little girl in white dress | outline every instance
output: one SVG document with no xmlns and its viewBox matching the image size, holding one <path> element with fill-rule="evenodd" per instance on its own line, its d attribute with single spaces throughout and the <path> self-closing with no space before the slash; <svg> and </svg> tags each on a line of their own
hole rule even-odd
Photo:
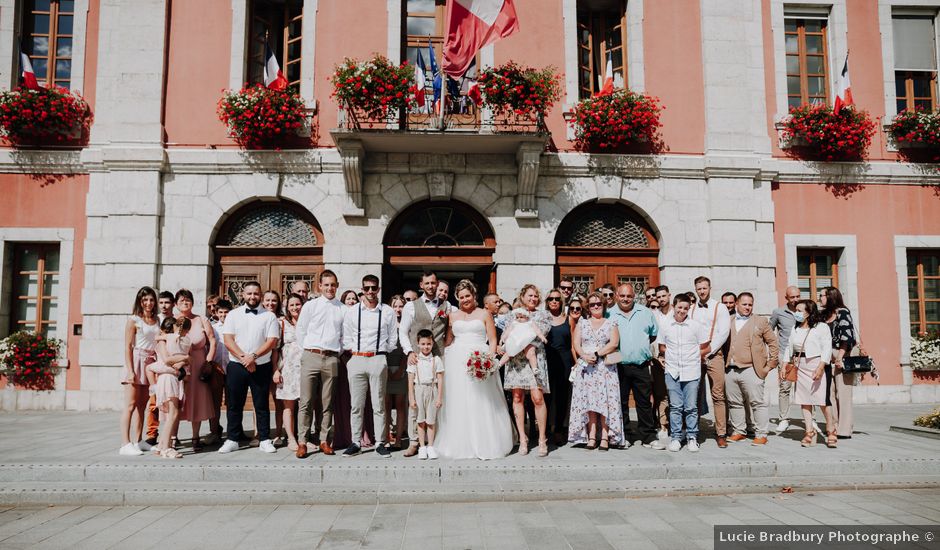
<svg viewBox="0 0 940 550">
<path fill-rule="evenodd" d="M 538 368 L 536 352 L 532 343 L 537 339 L 543 343 L 547 343 L 547 339 L 530 320 L 530 315 L 525 309 L 519 308 L 514 311 L 515 317 L 515 323 L 511 323 L 508 328 L 503 334 L 503 348 L 505 352 L 498 364 L 502 368 L 514 357 L 523 352 L 537 378 Z"/>
<path fill-rule="evenodd" d="M 181 454 L 172 447 L 171 439 L 176 433 L 178 427 L 181 404 L 185 398 L 182 380 L 187 374 L 185 369 L 189 364 L 189 351 L 191 344 L 186 336 L 191 326 L 191 321 L 183 317 L 177 319 L 168 316 L 161 324 L 162 334 L 156 338 L 156 347 L 157 361 L 147 366 L 148 376 L 156 398 L 156 404 L 164 417 L 164 428 L 160 432 L 160 440 L 155 450 L 163 458 L 182 458 Z"/>
</svg>

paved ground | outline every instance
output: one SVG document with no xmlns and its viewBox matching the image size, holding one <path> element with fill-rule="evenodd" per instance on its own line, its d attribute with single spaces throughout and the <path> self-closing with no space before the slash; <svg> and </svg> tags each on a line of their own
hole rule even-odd
<svg viewBox="0 0 940 550">
<path fill-rule="evenodd" d="M 52 549 L 159 548 L 176 550 L 226 548 L 323 548 L 328 550 L 353 548 L 408 549 L 588 549 L 712 549 L 713 526 L 737 524 L 781 524 L 794 525 L 877 524 L 940 525 L 940 490 L 884 490 L 793 494 L 566 501 L 541 501 L 518 503 L 345 505 L 197 506 L 106 507 L 100 506 L 0 507 L 0 549 Z"/>
<path fill-rule="evenodd" d="M 800 492 L 830 489 L 940 488 L 940 441 L 888 430 L 891 425 L 907 425 L 930 406 L 858 406 L 856 432 L 851 440 L 841 440 L 838 449 L 800 447 L 802 428 L 798 425 L 782 436 L 773 436 L 766 449 L 736 442 L 723 451 L 707 440 L 700 453 L 656 451 L 639 447 L 603 452 L 567 447 L 553 450 L 547 458 L 514 455 L 495 461 L 420 461 L 397 454 L 386 460 L 371 452 L 348 459 L 317 454 L 300 461 L 284 448 L 271 456 L 249 447 L 226 456 L 210 451 L 194 454 L 185 446 L 183 460 L 117 456 L 117 413 L 0 413 L 0 505 L 47 504 L 102 505 L 233 504 L 351 504 L 549 500 L 648 496 L 775 492 L 788 485 Z M 188 425 L 179 434 L 186 439 Z"/>
</svg>

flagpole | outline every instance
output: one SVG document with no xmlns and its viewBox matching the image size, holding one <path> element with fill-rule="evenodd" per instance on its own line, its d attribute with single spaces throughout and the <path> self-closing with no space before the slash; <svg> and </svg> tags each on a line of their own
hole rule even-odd
<svg viewBox="0 0 940 550">
<path fill-rule="evenodd" d="M 444 104 L 446 100 L 447 91 L 446 80 L 447 76 L 443 72 L 443 66 L 445 62 L 445 52 L 442 44 L 441 64 L 439 66 L 439 70 L 441 73 L 441 96 L 439 108 L 439 130 L 443 132 L 445 128 L 444 123 Z"/>
</svg>

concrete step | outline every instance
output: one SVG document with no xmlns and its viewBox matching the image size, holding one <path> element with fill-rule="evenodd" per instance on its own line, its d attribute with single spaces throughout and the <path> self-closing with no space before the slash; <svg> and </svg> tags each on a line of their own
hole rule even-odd
<svg viewBox="0 0 940 550">
<path fill-rule="evenodd" d="M 855 475 L 851 476 L 732 477 L 717 479 L 668 479 L 617 481 L 466 483 L 427 485 L 408 483 L 391 483 L 347 485 L 295 483 L 175 482 L 11 482 L 0 487 L 0 505 L 242 505 L 307 504 L 352 504 L 562 500 L 602 498 L 635 498 L 686 495 L 717 495 L 755 493 L 777 493 L 788 487 L 802 493 L 825 490 L 846 490 L 940 488 L 940 475 Z"/>
</svg>

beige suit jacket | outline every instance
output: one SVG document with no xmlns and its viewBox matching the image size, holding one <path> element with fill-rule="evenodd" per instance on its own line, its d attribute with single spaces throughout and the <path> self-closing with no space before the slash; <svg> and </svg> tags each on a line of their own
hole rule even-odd
<svg viewBox="0 0 940 550">
<path fill-rule="evenodd" d="M 764 379 L 771 370 L 777 368 L 779 353 L 779 345 L 777 337 L 766 318 L 752 314 L 751 319 L 743 326 L 741 331 L 750 349 L 754 371 L 760 379 Z M 735 321 L 732 317 L 729 342 L 735 342 L 738 337 Z M 727 368 L 731 362 L 734 352 L 732 348 L 725 355 L 725 367 Z"/>
</svg>

